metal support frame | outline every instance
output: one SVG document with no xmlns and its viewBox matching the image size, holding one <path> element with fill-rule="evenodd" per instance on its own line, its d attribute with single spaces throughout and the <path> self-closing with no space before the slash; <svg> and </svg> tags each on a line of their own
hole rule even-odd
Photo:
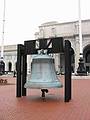
<svg viewBox="0 0 90 120">
<path fill-rule="evenodd" d="M 26 88 L 24 88 L 24 85 L 26 81 L 26 73 L 27 67 L 26 63 L 27 59 L 25 58 L 27 58 L 25 54 L 24 55 L 25 51 L 24 45 L 19 44 L 17 47 L 17 77 L 16 90 L 16 97 L 26 96 Z"/>
<path fill-rule="evenodd" d="M 47 49 L 47 52 L 50 53 L 57 53 L 64 52 L 65 54 L 65 88 L 64 86 L 65 90 L 64 99 L 65 102 L 69 102 L 70 99 L 71 101 L 71 44 L 68 39 L 67 41 L 66 39 L 65 44 L 65 49 L 63 43 L 63 38 L 61 37 L 57 37 L 55 38 L 51 38 L 51 41 L 50 38 L 40 39 L 38 40 L 39 42 L 39 48 L 37 49 L 35 48 L 36 40 L 26 41 L 25 40 L 24 45 L 20 44 L 17 47 L 17 83 L 16 88 L 17 86 L 16 91 L 16 97 L 26 96 L 26 88 L 24 88 L 24 84 L 26 83 L 26 79 L 27 65 L 27 55 L 30 54 L 37 54 L 39 49 Z M 52 42 L 52 48 L 49 48 L 49 46 Z M 48 39 L 50 40 L 48 44 L 47 45 L 47 41 Z M 67 59 L 68 57 L 68 61 Z"/>
<path fill-rule="evenodd" d="M 70 99 L 71 101 L 71 52 L 72 48 L 71 50 L 71 45 L 70 41 L 66 40 L 65 43 L 65 95 L 63 96 L 65 96 L 64 100 L 65 102 L 69 102 Z M 68 58 L 68 59 L 67 60 L 67 58 Z"/>
<path fill-rule="evenodd" d="M 24 88 L 24 84 L 26 83 L 26 79 L 27 69 L 27 56 L 25 55 L 23 55 L 23 64 L 22 68 L 23 66 L 22 70 L 23 68 L 22 73 L 22 96 L 26 96 L 26 88 Z"/>
</svg>

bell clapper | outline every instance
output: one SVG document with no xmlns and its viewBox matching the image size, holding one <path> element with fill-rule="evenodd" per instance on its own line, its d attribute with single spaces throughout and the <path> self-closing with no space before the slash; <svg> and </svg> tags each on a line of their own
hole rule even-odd
<svg viewBox="0 0 90 120">
<path fill-rule="evenodd" d="M 45 98 L 45 92 L 48 93 L 48 89 L 41 89 L 42 93 L 42 97 Z"/>
</svg>

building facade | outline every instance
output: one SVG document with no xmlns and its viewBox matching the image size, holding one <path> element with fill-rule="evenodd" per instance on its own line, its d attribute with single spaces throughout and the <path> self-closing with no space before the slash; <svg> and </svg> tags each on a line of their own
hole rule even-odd
<svg viewBox="0 0 90 120">
<path fill-rule="evenodd" d="M 39 32 L 37 32 L 35 33 L 36 39 L 41 38 L 59 37 L 63 37 L 65 41 L 66 40 L 69 40 L 71 43 L 71 45 L 74 51 L 74 56 L 72 58 L 72 64 L 73 72 L 75 72 L 76 74 L 77 71 L 80 54 L 80 50 L 79 35 L 79 28 L 78 21 L 70 22 L 63 23 L 59 23 L 55 21 L 53 22 L 49 22 L 45 23 L 40 26 L 39 27 Z M 90 20 L 83 20 L 82 23 L 82 41 L 83 53 L 85 64 L 86 69 L 89 73 L 90 71 Z M 56 69 L 59 70 L 60 70 L 61 67 L 64 71 L 64 54 L 59 54 L 54 57 L 57 59 L 56 62 Z M 58 63 L 59 61 L 60 63 L 60 64 Z"/>
<path fill-rule="evenodd" d="M 39 26 L 39 31 L 35 33 L 35 39 L 44 38 L 59 37 L 63 37 L 65 41 L 66 40 L 69 40 L 71 43 L 72 49 L 73 47 L 74 55 L 72 57 L 72 70 L 75 74 L 77 71 L 79 59 L 80 49 L 79 36 L 79 32 L 78 21 L 62 23 L 59 23 L 55 21 L 53 22 L 48 22 L 40 25 L 42 26 Z M 82 41 L 83 52 L 84 60 L 86 69 L 90 74 L 90 20 L 83 20 L 82 23 L 82 37 L 83 43 Z M 17 54 L 17 45 L 11 45 L 9 46 L 4 46 L 4 54 L 5 70 L 8 71 L 12 71 L 16 70 Z M 63 73 L 64 69 L 64 53 L 59 53 L 61 54 L 53 54 L 53 55 L 55 59 L 55 63 L 56 71 L 60 72 L 62 71 Z M 31 56 L 28 55 L 27 58 L 27 62 L 28 64 L 27 68 L 29 72 L 31 70 L 30 66 L 31 60 Z"/>
</svg>

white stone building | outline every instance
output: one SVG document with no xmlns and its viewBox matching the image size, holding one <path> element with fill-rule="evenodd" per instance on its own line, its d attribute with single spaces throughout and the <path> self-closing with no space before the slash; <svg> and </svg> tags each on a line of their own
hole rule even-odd
<svg viewBox="0 0 90 120">
<path fill-rule="evenodd" d="M 78 25 L 78 21 L 75 21 L 73 22 L 60 23 L 56 22 L 48 22 L 40 25 L 42 26 L 39 26 L 39 31 L 35 33 L 35 39 L 42 38 L 59 37 L 63 37 L 65 41 L 66 40 L 70 40 L 72 48 L 73 48 L 74 52 L 73 61 L 72 59 L 72 64 L 74 72 L 76 72 L 78 67 L 79 57 L 80 51 L 79 36 Z M 83 53 L 85 64 L 85 66 L 88 72 L 90 72 L 90 20 L 83 20 L 82 23 L 82 35 L 83 43 L 82 41 L 83 49 Z M 5 69 L 6 71 L 10 71 L 10 70 L 12 71 L 16 69 L 17 53 L 16 54 L 17 50 L 17 45 L 11 45 L 9 46 L 4 46 L 4 55 Z M 60 71 L 62 66 L 62 68 L 63 72 L 64 70 L 64 54 L 54 54 L 55 60 L 56 71 Z M 28 60 L 27 60 L 29 67 L 28 65 L 28 70 L 30 70 L 30 64 L 31 58 L 32 57 L 28 56 Z"/>
</svg>

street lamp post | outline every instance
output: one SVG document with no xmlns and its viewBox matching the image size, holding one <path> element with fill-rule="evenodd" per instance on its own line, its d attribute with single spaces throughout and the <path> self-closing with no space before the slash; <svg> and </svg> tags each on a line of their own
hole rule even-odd
<svg viewBox="0 0 90 120">
<path fill-rule="evenodd" d="M 77 70 L 77 74 L 80 75 L 86 75 L 86 71 L 84 65 L 83 55 L 82 42 L 82 31 L 81 18 L 81 4 L 80 0 L 78 0 L 78 6 L 79 20 L 79 36 L 80 48 L 80 52 L 79 65 Z"/>
</svg>

